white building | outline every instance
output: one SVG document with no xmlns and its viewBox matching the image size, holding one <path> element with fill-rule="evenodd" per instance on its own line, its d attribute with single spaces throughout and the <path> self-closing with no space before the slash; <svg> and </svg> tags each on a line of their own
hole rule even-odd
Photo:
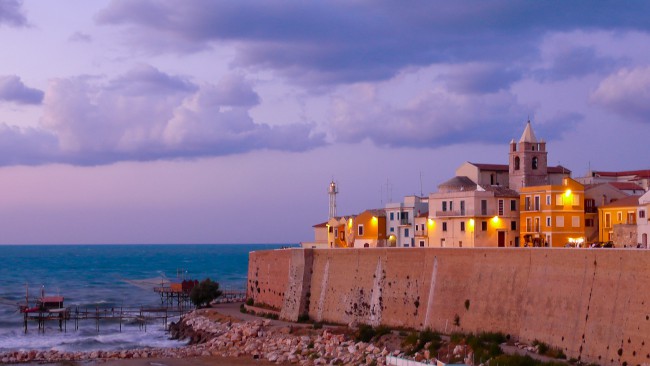
<svg viewBox="0 0 650 366">
<path fill-rule="evenodd" d="M 648 236 L 650 236 L 650 224 L 648 216 L 650 209 L 650 190 L 643 195 L 639 199 L 639 205 L 637 211 L 637 229 L 638 241 L 643 247 L 648 248 Z"/>
<path fill-rule="evenodd" d="M 386 234 L 388 237 L 388 246 L 393 247 L 413 247 L 418 246 L 415 241 L 416 231 L 416 227 L 415 218 L 428 210 L 428 198 L 426 198 L 414 196 L 406 196 L 403 203 L 390 203 L 385 206 L 386 218 Z"/>
</svg>

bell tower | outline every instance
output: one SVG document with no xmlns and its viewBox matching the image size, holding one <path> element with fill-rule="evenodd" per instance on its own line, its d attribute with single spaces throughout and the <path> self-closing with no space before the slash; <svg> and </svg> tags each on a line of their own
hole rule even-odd
<svg viewBox="0 0 650 366">
<path fill-rule="evenodd" d="M 514 139 L 510 142 L 509 161 L 509 188 L 518 191 L 523 187 L 545 185 L 549 184 L 548 177 L 546 143 L 542 140 L 538 141 L 533 131 L 530 120 L 529 120 L 519 141 L 515 143 Z"/>
</svg>

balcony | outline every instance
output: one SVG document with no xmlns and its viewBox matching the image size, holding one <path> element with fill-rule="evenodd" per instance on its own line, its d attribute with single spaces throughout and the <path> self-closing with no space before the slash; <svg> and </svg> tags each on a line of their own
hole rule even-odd
<svg viewBox="0 0 650 366">
<path fill-rule="evenodd" d="M 463 216 L 465 215 L 461 215 L 461 211 L 457 210 L 453 210 L 455 211 L 436 211 L 436 217 L 458 217 Z"/>
<path fill-rule="evenodd" d="M 410 226 L 411 224 L 408 218 L 401 218 L 399 224 L 402 225 L 408 225 Z"/>
</svg>

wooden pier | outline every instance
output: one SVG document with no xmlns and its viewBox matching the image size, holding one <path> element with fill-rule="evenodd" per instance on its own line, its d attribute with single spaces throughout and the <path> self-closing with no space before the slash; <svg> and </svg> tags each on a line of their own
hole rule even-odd
<svg viewBox="0 0 650 366">
<path fill-rule="evenodd" d="M 95 323 L 96 332 L 100 332 L 100 324 L 106 322 L 119 323 L 119 330 L 122 331 L 122 324 L 137 323 L 140 329 L 146 332 L 148 323 L 161 321 L 166 330 L 170 318 L 181 316 L 187 313 L 193 309 L 192 307 L 160 307 L 156 308 L 148 307 L 96 307 L 74 307 L 49 311 L 45 310 L 40 312 L 24 313 L 24 325 L 25 333 L 27 333 L 29 321 L 34 321 L 38 323 L 38 328 L 39 332 L 45 332 L 45 328 L 46 322 L 53 321 L 58 321 L 59 329 L 61 331 L 67 332 L 68 326 L 68 322 L 72 322 L 75 330 L 79 330 L 79 323 L 86 321 L 91 321 Z"/>
</svg>

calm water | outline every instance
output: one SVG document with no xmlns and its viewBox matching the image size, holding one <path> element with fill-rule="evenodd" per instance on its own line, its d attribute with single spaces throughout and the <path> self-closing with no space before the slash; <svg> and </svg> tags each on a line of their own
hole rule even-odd
<svg viewBox="0 0 650 366">
<path fill-rule="evenodd" d="M 249 251 L 275 249 L 287 244 L 273 245 L 84 245 L 0 246 L 0 352 L 19 349 L 56 349 L 62 351 L 124 349 L 140 347 L 168 347 L 181 346 L 180 342 L 168 340 L 161 323 L 149 324 L 145 333 L 136 324 L 124 325 L 120 334 L 118 324 L 100 324 L 100 332 L 96 331 L 94 321 L 80 321 L 80 330 L 73 330 L 73 322 L 68 322 L 68 332 L 59 332 L 56 322 L 49 322 L 44 334 L 39 333 L 36 323 L 30 324 L 28 334 L 24 333 L 21 315 L 11 303 L 24 302 L 27 286 L 32 299 L 39 296 L 43 287 L 46 295 L 60 295 L 65 297 L 65 306 L 92 306 L 98 304 L 105 306 L 160 306 L 160 297 L 152 291 L 136 286 L 125 281 L 165 277 L 174 281 L 179 273 L 187 278 L 198 279 L 210 278 L 219 282 L 222 289 L 245 289 Z"/>
</svg>

